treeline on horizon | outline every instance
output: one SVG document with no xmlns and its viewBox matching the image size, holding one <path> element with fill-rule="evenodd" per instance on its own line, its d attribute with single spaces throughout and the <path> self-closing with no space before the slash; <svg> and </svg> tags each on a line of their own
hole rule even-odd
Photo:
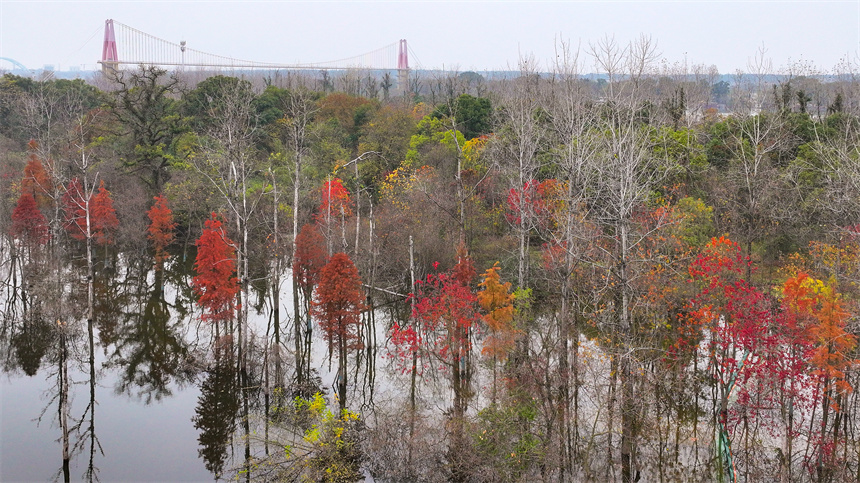
<svg viewBox="0 0 860 483">
<path fill-rule="evenodd" d="M 358 480 L 362 468 L 387 481 L 860 481 L 860 400 L 857 393 L 860 298 L 860 82 L 849 66 L 825 80 L 804 70 L 774 78 L 763 67 L 729 85 L 714 72 L 668 69 L 646 40 L 622 48 L 607 40 L 580 54 L 562 50 L 556 69 L 543 76 L 525 59 L 518 77 L 488 81 L 476 75 L 413 76 L 402 87 L 390 76 L 288 74 L 278 78 L 172 73 L 151 66 L 105 74 L 90 82 L 0 76 L 0 226 L 5 294 L 4 331 L 11 335 L 28 313 L 52 320 L 95 320 L 100 267 L 122 265 L 130 253 L 146 255 L 156 277 L 169 277 L 187 255 L 196 262 L 192 288 L 199 316 L 213 328 L 212 365 L 230 353 L 239 387 L 256 387 L 265 394 L 264 421 L 284 432 L 280 451 L 246 456 L 232 469 L 218 459 L 210 469 L 269 479 Z M 323 335 L 338 395 L 327 410 L 311 360 L 315 332 Z M 364 389 L 380 356 L 391 385 L 402 384 L 401 397 L 369 404 Z M 270 321 L 267 335 L 253 334 L 248 323 L 254 310 Z M 602 80 L 582 77 L 584 62 L 600 66 Z M 294 306 L 284 308 L 281 287 L 292 286 Z M 248 359 L 264 350 L 266 365 Z"/>
</svg>

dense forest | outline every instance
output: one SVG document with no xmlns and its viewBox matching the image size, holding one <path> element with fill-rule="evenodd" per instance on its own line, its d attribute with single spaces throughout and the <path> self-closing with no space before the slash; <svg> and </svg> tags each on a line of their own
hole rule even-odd
<svg viewBox="0 0 860 483">
<path fill-rule="evenodd" d="M 90 455 L 86 480 L 98 477 L 92 458 L 100 451 L 94 424 L 101 365 L 128 368 L 119 390 L 168 399 L 171 380 L 199 385 L 200 456 L 215 478 L 276 481 L 439 481 L 804 481 L 860 481 L 860 405 L 857 337 L 860 329 L 860 77 L 849 63 L 824 73 L 799 63 L 775 72 L 762 56 L 729 83 L 713 69 L 666 62 L 646 39 L 624 46 L 605 40 L 579 52 L 560 45 L 558 63 L 541 71 L 532 59 L 522 59 L 516 74 L 486 79 L 474 73 L 412 72 L 406 82 L 361 71 L 230 75 L 143 67 L 77 80 L 0 77 L 0 274 L 5 301 L 0 309 L 0 363 L 4 371 L 49 377 L 57 388 L 47 413 L 60 430 L 64 479 L 76 454 Z M 90 401 L 83 416 L 69 414 L 69 365 L 86 368 Z M 190 346 L 174 334 L 181 323 L 202 341 Z"/>
</svg>

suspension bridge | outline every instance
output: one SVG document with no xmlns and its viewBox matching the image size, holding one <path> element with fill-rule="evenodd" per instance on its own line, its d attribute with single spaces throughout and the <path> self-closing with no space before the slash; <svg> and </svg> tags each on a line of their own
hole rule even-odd
<svg viewBox="0 0 860 483">
<path fill-rule="evenodd" d="M 390 44 L 360 55 L 330 61 L 290 64 L 244 60 L 208 53 L 188 47 L 185 41 L 177 43 L 159 38 L 109 18 L 105 23 L 103 50 L 100 63 L 105 71 L 118 69 L 124 66 L 153 65 L 178 68 L 225 69 L 314 70 L 397 70 L 401 76 L 409 71 L 409 48 L 405 39 Z"/>
</svg>

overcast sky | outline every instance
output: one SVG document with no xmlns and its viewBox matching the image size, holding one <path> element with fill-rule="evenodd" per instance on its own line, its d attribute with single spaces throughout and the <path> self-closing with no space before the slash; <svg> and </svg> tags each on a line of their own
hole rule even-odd
<svg viewBox="0 0 860 483">
<path fill-rule="evenodd" d="M 681 1 L 427 2 L 405 1 L 382 2 L 196 1 L 34 1 L 0 0 L 0 57 L 11 58 L 34 70 L 50 64 L 64 71 L 71 67 L 94 69 L 101 56 L 104 21 L 109 18 L 171 42 L 187 41 L 188 46 L 202 51 L 242 59 L 279 63 L 328 61 L 360 54 L 406 38 L 413 53 L 410 59 L 411 66 L 481 71 L 515 68 L 519 57 L 531 53 L 544 69 L 554 59 L 556 39 L 565 39 L 585 50 L 590 43 L 610 35 L 623 44 L 645 33 L 657 42 L 658 50 L 668 62 L 715 65 L 721 73 L 733 73 L 738 69 L 748 70 L 749 62 L 763 46 L 776 71 L 801 61 L 828 73 L 844 58 L 860 65 L 860 1 Z M 0 60 L 0 69 L 11 69 L 10 63 Z"/>
</svg>

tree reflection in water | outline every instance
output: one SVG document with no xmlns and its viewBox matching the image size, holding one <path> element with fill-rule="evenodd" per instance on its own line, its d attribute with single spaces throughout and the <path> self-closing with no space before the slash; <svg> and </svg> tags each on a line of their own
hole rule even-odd
<svg viewBox="0 0 860 483">
<path fill-rule="evenodd" d="M 98 433 L 116 437 L 108 417 L 102 416 L 97 429 L 97 413 L 111 414 L 116 403 L 127 404 L 126 396 L 147 405 L 172 399 L 185 388 L 200 387 L 196 409 L 188 405 L 177 409 L 195 413 L 184 418 L 197 432 L 199 459 L 188 465 L 196 476 L 204 468 L 216 477 L 234 474 L 240 466 L 251 480 L 253 416 L 267 411 L 271 401 L 262 399 L 272 384 L 281 387 L 283 374 L 275 370 L 277 358 L 268 353 L 271 326 L 265 340 L 253 334 L 245 347 L 248 360 L 244 373 L 239 371 L 239 346 L 233 343 L 237 328 L 234 320 L 211 325 L 200 321 L 195 315 L 193 295 L 189 288 L 191 265 L 176 257 L 162 270 L 154 269 L 151 257 L 97 250 L 92 279 L 92 312 L 88 311 L 89 290 L 86 265 L 81 262 L 80 253 L 60 253 L 25 292 L 20 280 L 14 288 L 18 294 L 12 303 L 7 299 L 0 323 L 0 365 L 7 374 L 21 373 L 48 381 L 39 410 L 33 410 L 40 426 L 51 427 L 51 440 L 58 440 L 61 462 L 54 477 L 61 481 L 113 478 L 122 473 L 111 460 L 122 453 L 123 447 L 102 446 Z M 141 450 L 146 451 L 158 441 L 143 441 Z M 262 375 L 274 372 L 274 384 Z"/>
<path fill-rule="evenodd" d="M 186 321 L 180 317 L 171 319 L 170 306 L 165 297 L 163 271 L 156 269 L 153 281 L 150 285 L 146 283 L 148 272 L 142 272 L 141 291 L 131 294 L 132 302 L 113 319 L 117 321 L 112 334 L 115 341 L 115 350 L 109 364 L 122 367 L 116 389 L 120 393 L 134 393 L 148 404 L 172 395 L 171 381 L 181 386 L 193 379 L 195 371 L 189 363 L 189 348 L 182 331 Z"/>
<path fill-rule="evenodd" d="M 186 335 L 188 308 L 187 295 L 178 289 L 172 302 L 165 295 L 165 285 L 172 287 L 162 271 L 153 272 L 151 258 L 135 258 L 99 251 L 92 278 L 93 300 L 93 319 L 87 316 L 88 278 L 79 253 L 58 253 L 37 275 L 27 273 L 28 284 L 17 283 L 6 286 L 6 293 L 17 293 L 13 300 L 7 300 L 0 323 L 0 355 L 3 371 L 12 374 L 19 371 L 30 377 L 46 378 L 49 384 L 42 395 L 41 412 L 33 413 L 38 425 L 56 427 L 59 433 L 54 439 L 59 442 L 62 462 L 54 477 L 64 482 L 80 478 L 86 481 L 98 480 L 97 453 L 105 456 L 96 431 L 96 408 L 105 402 L 97 392 L 104 382 L 113 386 L 117 395 L 128 394 L 139 398 L 147 404 L 170 397 L 177 386 L 190 382 L 196 371 L 188 362 L 190 350 Z M 20 265 L 19 270 L 39 268 L 32 265 Z M 74 475 L 76 464 L 82 467 L 82 474 Z M 174 277 L 183 277 L 181 266 Z"/>
<path fill-rule="evenodd" d="M 214 357 L 206 371 L 206 376 L 201 385 L 201 391 L 193 420 L 195 426 L 200 432 L 198 440 L 201 447 L 198 451 L 200 457 L 203 458 L 207 469 L 219 478 L 223 472 L 227 457 L 227 450 L 236 427 L 236 419 L 240 406 L 235 357 L 231 337 L 225 336 L 214 347 Z"/>
<path fill-rule="evenodd" d="M 15 360 L 24 373 L 29 376 L 35 376 L 49 350 L 54 343 L 56 324 L 52 324 L 37 311 L 32 311 L 24 316 L 20 325 L 11 337 L 11 344 L 15 354 Z"/>
</svg>

